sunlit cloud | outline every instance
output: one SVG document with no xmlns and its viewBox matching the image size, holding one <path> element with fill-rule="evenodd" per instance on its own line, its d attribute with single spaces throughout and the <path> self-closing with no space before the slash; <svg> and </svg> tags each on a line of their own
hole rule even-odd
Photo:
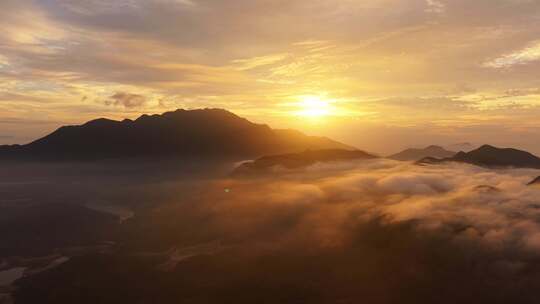
<svg viewBox="0 0 540 304">
<path fill-rule="evenodd" d="M 506 68 L 515 66 L 519 65 L 523 65 L 540 60 L 540 41 L 530 43 L 530 46 L 512 53 L 508 54 L 485 63 L 484 66 L 492 68 Z"/>
<path fill-rule="evenodd" d="M 392 225 L 412 221 L 417 232 L 451 233 L 453 241 L 458 243 L 472 241 L 488 249 L 497 251 L 506 246 L 516 246 L 507 252 L 516 254 L 519 249 L 528 252 L 538 252 L 540 228 L 535 219 L 539 214 L 536 198 L 540 188 L 527 186 L 528 182 L 538 174 L 538 170 L 528 169 L 489 170 L 469 165 L 453 164 L 442 166 L 419 166 L 408 163 L 385 160 L 326 163 L 317 164 L 301 170 L 276 167 L 273 172 L 279 179 L 269 177 L 258 180 L 227 180 L 216 183 L 215 190 L 207 191 L 203 207 L 213 210 L 219 230 L 245 236 L 252 235 L 253 231 L 264 232 L 270 227 L 277 228 L 275 241 L 277 246 L 287 246 L 297 242 L 313 247 L 349 247 L 356 231 L 350 226 L 382 218 L 384 225 Z M 271 225 L 283 216 L 296 224 L 286 227 Z M 223 188 L 232 189 L 226 196 L 220 194 Z M 267 193 L 264 203 L 260 201 L 260 193 Z M 262 214 L 260 210 L 265 210 L 263 217 L 246 215 Z M 270 189 L 287 189 L 276 193 Z"/>
<path fill-rule="evenodd" d="M 287 54 L 274 54 L 276 55 L 271 55 L 246 59 L 237 59 L 232 61 L 236 68 L 240 70 L 250 70 L 256 68 L 270 65 L 275 64 L 283 60 L 287 57 Z"/>
<path fill-rule="evenodd" d="M 437 0 L 426 0 L 426 3 L 428 7 L 426 10 L 426 12 L 439 14 L 444 13 L 444 12 L 446 8 L 445 4 L 441 1 Z"/>
</svg>

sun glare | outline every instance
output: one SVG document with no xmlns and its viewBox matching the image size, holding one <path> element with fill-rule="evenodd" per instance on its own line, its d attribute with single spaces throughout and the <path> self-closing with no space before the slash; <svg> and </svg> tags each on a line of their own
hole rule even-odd
<svg viewBox="0 0 540 304">
<path fill-rule="evenodd" d="M 313 96 L 301 96 L 298 105 L 299 110 L 297 113 L 297 115 L 305 117 L 314 118 L 318 118 L 322 117 L 327 116 L 331 113 L 331 106 L 329 101 L 324 99 L 319 96 Z"/>
</svg>

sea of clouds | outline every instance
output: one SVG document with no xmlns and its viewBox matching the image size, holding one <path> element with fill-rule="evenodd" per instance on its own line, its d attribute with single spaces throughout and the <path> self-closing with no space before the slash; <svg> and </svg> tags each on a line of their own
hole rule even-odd
<svg viewBox="0 0 540 304">
<path fill-rule="evenodd" d="M 387 225 L 412 222 L 419 232 L 440 231 L 452 232 L 455 242 L 465 241 L 478 243 L 495 250 L 511 245 L 516 249 L 540 253 L 540 187 L 526 185 L 539 174 L 539 170 L 528 169 L 505 169 L 495 170 L 457 163 L 433 166 L 421 166 L 409 163 L 386 160 L 373 160 L 358 162 L 327 164 L 318 164 L 302 170 L 276 170 L 273 175 L 252 179 L 228 179 L 215 182 L 202 200 L 205 207 L 212 211 L 217 222 L 224 221 L 223 229 L 238 229 L 240 233 L 245 230 L 253 232 L 283 222 L 288 224 L 281 227 L 282 238 L 302 234 L 315 244 L 333 246 L 345 244 L 350 233 L 347 228 L 354 222 L 368 222 L 375 219 Z"/>
<path fill-rule="evenodd" d="M 218 174 L 205 178 L 185 174 L 177 178 L 144 178 L 136 183 L 112 183 L 108 188 L 100 184 L 98 193 L 112 205 L 136 205 L 135 216 L 121 223 L 120 242 L 124 256 L 146 256 L 148 252 L 173 252 L 165 271 L 153 274 L 172 283 L 169 290 L 158 283 L 141 279 L 140 284 L 150 285 L 163 292 L 163 297 L 177 301 L 193 296 L 201 302 L 253 303 L 263 298 L 270 303 L 537 303 L 540 286 L 540 187 L 526 185 L 540 174 L 538 169 L 490 169 L 455 163 L 421 166 L 410 163 L 377 159 L 365 161 L 317 164 L 297 171 L 279 168 L 257 176 L 241 177 Z M 72 273 L 78 273 L 77 264 L 67 262 L 65 267 L 75 267 Z M 96 269 L 99 275 L 108 276 L 108 269 Z M 129 278 L 138 278 L 135 271 Z M 160 175 L 153 171 L 149 176 Z"/>
</svg>

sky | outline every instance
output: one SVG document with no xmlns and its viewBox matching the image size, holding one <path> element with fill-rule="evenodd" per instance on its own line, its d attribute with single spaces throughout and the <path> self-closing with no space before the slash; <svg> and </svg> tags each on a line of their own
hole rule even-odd
<svg viewBox="0 0 540 304">
<path fill-rule="evenodd" d="M 365 150 L 385 154 L 407 147 L 468 142 L 522 148 L 540 155 L 540 1 L 534 0 L 246 0 L 1 0 L 0 8 L 0 144 L 25 143 L 47 134 L 62 125 L 77 124 L 99 117 L 115 119 L 134 118 L 144 113 L 159 113 L 180 108 L 224 108 L 255 122 L 268 124 L 274 128 L 296 128 L 308 134 L 328 136 Z"/>
</svg>

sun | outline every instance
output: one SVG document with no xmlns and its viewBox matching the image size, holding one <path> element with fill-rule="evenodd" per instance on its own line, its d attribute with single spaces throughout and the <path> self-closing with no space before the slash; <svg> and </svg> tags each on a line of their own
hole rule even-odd
<svg viewBox="0 0 540 304">
<path fill-rule="evenodd" d="M 327 116 L 331 114 L 331 108 L 330 101 L 323 98 L 323 97 L 311 95 L 307 95 L 305 96 L 300 96 L 297 105 L 299 109 L 296 113 L 299 116 L 310 118 L 319 118 Z"/>
</svg>

